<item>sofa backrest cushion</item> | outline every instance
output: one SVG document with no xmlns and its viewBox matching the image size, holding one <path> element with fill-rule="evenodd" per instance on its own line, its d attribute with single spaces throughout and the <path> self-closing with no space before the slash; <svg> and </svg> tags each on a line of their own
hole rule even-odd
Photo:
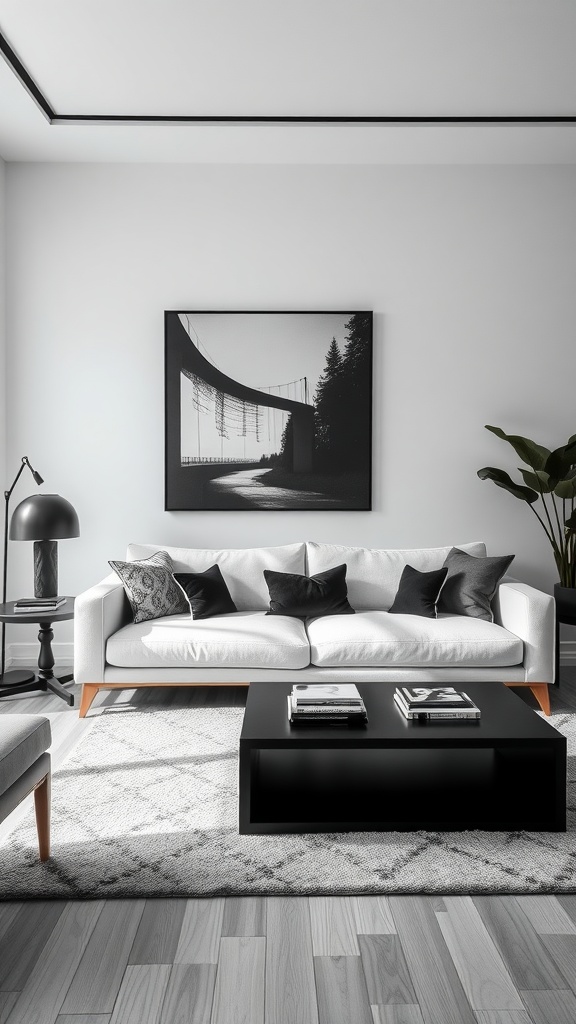
<svg viewBox="0 0 576 1024">
<path fill-rule="evenodd" d="M 184 548 L 161 545 L 129 544 L 126 557 L 130 561 L 144 558 L 161 549 L 167 552 L 172 559 L 175 572 L 202 572 L 214 565 L 218 565 L 238 611 L 268 610 L 269 606 L 269 593 L 264 574 L 264 568 L 280 572 L 305 574 L 305 543 L 271 547 L 236 549 L 202 549 Z"/>
<path fill-rule="evenodd" d="M 348 602 L 358 611 L 369 610 L 388 610 L 393 603 L 404 567 L 408 564 L 421 572 L 428 572 L 441 568 L 452 546 L 412 549 L 373 549 L 324 543 L 308 542 L 306 546 L 307 552 L 307 571 L 309 575 L 315 575 L 336 564 L 347 563 Z M 480 541 L 466 544 L 457 544 L 459 549 L 479 557 L 486 556 L 486 545 Z"/>
</svg>

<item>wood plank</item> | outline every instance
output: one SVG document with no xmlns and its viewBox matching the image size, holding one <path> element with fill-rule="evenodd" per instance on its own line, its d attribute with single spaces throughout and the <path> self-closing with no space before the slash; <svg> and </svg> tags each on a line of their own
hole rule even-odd
<svg viewBox="0 0 576 1024">
<path fill-rule="evenodd" d="M 21 901 L 13 901 L 11 902 L 0 903 L 0 941 L 2 941 L 3 937 L 11 925 L 15 917 L 25 904 Z"/>
<path fill-rule="evenodd" d="M 542 940 L 561 974 L 565 978 L 565 982 L 555 987 L 561 989 L 569 988 L 576 994 L 576 935 L 542 935 Z"/>
<path fill-rule="evenodd" d="M 307 898 L 289 897 L 270 897 L 267 901 L 266 977 L 265 981 L 266 999 L 265 1016 L 266 1024 L 317 1024 L 318 1018 L 314 972 L 309 905 Z"/>
<path fill-rule="evenodd" d="M 571 918 L 558 900 L 554 895 L 526 895 L 515 897 L 521 910 L 529 920 L 533 928 L 539 935 L 552 934 L 576 934 L 576 922 Z"/>
<path fill-rule="evenodd" d="M 10 1015 L 12 1009 L 20 995 L 20 992 L 11 992 L 5 991 L 0 993 L 0 1024 L 6 1024 Z"/>
<path fill-rule="evenodd" d="M 181 931 L 174 959 L 177 964 L 211 963 L 216 964 L 218 960 L 224 911 L 224 899 L 219 897 L 214 899 L 190 899 L 185 901 L 185 908 Z"/>
<path fill-rule="evenodd" d="M 100 1014 L 92 1014 L 66 1015 L 60 1014 L 56 1020 L 56 1024 L 109 1024 L 111 1018 L 109 1014 L 102 1015 Z"/>
<path fill-rule="evenodd" d="M 221 933 L 223 937 L 259 936 L 266 936 L 266 901 L 264 897 L 227 897 L 225 900 L 224 913 Z"/>
<path fill-rule="evenodd" d="M 516 899 L 511 896 L 476 896 L 472 898 L 482 918 L 505 963 L 517 990 L 562 989 L 566 988 L 566 982 L 556 968 L 543 943 L 543 939 L 538 936 L 527 918 L 522 912 Z"/>
<path fill-rule="evenodd" d="M 35 901 L 23 902 L 7 930 L 2 943 L 2 955 L 0 959 L 0 990 L 21 991 L 35 966 L 52 932 L 66 907 L 65 901 Z"/>
<path fill-rule="evenodd" d="M 212 1006 L 217 968 L 215 964 L 177 964 L 172 967 L 166 991 L 159 1024 L 210 1024 Z"/>
<path fill-rule="evenodd" d="M 359 948 L 356 931 L 356 925 L 351 897 L 309 897 L 313 951 L 314 955 L 324 957 L 359 956 Z"/>
<path fill-rule="evenodd" d="M 262 937 L 226 937 L 221 939 L 213 1006 L 211 1024 L 264 1024 L 265 975 L 265 957 L 266 939 Z"/>
<path fill-rule="evenodd" d="M 319 1024 L 374 1024 L 360 957 L 350 956 L 337 956 L 335 957 L 315 957 L 314 962 L 318 1009 Z"/>
<path fill-rule="evenodd" d="M 390 897 L 390 905 L 419 1005 L 426 1023 L 440 1021 L 444 1024 L 476 1024 L 476 1019 L 464 992 L 454 964 L 449 954 L 430 902 L 422 898 L 410 896 Z"/>
<path fill-rule="evenodd" d="M 112 1014 L 132 946 L 144 911 L 145 901 L 141 900 L 116 900 L 106 902 L 91 935 L 80 963 L 61 1008 L 61 1014 Z"/>
<path fill-rule="evenodd" d="M 420 1008 L 417 1004 L 393 1004 L 386 1006 L 372 1005 L 372 1011 L 374 1024 L 424 1024 L 424 1022 Z"/>
<path fill-rule="evenodd" d="M 147 964 L 127 966 L 113 1013 L 110 1019 L 110 1024 L 159 1024 L 162 1006 L 171 970 L 170 964 Z"/>
<path fill-rule="evenodd" d="M 479 1010 L 475 1012 L 478 1020 L 478 1024 L 533 1024 L 529 1015 L 525 1010 L 501 1010 L 494 1009 L 490 1010 Z"/>
<path fill-rule="evenodd" d="M 573 922 L 576 922 L 576 895 L 572 894 L 564 894 L 556 896 L 557 900 L 565 912 Z"/>
<path fill-rule="evenodd" d="M 129 966 L 152 964 L 172 964 L 177 950 L 187 901 L 183 899 L 146 899 L 145 906 L 128 960 Z"/>
<path fill-rule="evenodd" d="M 521 994 L 533 1024 L 549 1024 L 553 1022 L 557 1024 L 573 1024 L 576 1020 L 576 997 L 571 990 L 541 991 L 523 991 Z"/>
<path fill-rule="evenodd" d="M 466 896 L 445 897 L 446 913 L 438 913 L 436 916 L 449 951 L 470 1004 L 476 1010 L 524 1010 L 524 1005 L 499 952 L 470 897 Z"/>
<path fill-rule="evenodd" d="M 355 929 L 358 935 L 365 934 L 369 935 L 394 934 L 395 928 L 387 896 L 367 896 L 351 897 L 351 904 Z"/>
<path fill-rule="evenodd" d="M 359 935 L 359 942 L 363 969 L 365 977 L 370 1004 L 413 1004 L 417 1002 L 399 937 L 395 935 Z"/>
<path fill-rule="evenodd" d="M 33 970 L 10 1016 L 10 1024 L 53 1024 L 57 1017 L 69 986 L 82 957 L 84 950 L 103 907 L 103 901 L 73 901 L 66 905 L 47 941 Z"/>
</svg>

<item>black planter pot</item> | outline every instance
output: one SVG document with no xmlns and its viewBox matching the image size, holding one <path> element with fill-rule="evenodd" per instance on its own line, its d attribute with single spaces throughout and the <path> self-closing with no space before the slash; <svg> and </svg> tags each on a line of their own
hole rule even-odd
<svg viewBox="0 0 576 1024">
<path fill-rule="evenodd" d="M 556 655 L 555 684 L 559 683 L 560 639 L 560 624 L 576 625 L 576 588 L 565 587 L 558 583 L 554 585 L 554 594 L 556 610 Z"/>
<path fill-rule="evenodd" d="M 554 585 L 554 594 L 557 614 L 571 616 L 576 622 L 576 588 L 563 586 L 558 583 Z M 567 622 L 570 620 L 562 618 L 561 621 Z"/>
</svg>

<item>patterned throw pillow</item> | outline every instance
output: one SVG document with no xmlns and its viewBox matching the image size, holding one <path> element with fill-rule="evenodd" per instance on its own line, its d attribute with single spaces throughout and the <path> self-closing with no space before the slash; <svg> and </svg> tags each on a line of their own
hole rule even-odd
<svg viewBox="0 0 576 1024">
<path fill-rule="evenodd" d="M 164 551 L 159 551 L 147 558 L 139 561 L 108 561 L 121 580 L 133 611 L 135 623 L 189 611 L 188 605 L 183 593 L 172 577 L 174 569 L 171 557 Z"/>
</svg>

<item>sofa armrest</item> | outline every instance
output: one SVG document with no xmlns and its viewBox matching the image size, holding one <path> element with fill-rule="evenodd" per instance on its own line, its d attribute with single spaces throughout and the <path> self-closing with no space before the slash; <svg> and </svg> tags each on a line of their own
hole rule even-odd
<svg viewBox="0 0 576 1024">
<path fill-rule="evenodd" d="M 524 646 L 524 665 L 526 682 L 553 683 L 555 668 L 555 604 L 552 596 L 516 580 L 507 579 L 500 584 L 494 602 L 495 621 L 522 639 Z"/>
<path fill-rule="evenodd" d="M 106 642 L 109 637 L 130 620 L 130 608 L 123 585 L 115 574 L 111 574 L 102 581 L 76 597 L 74 623 L 74 675 L 76 683 L 103 682 L 104 676 Z"/>
</svg>

